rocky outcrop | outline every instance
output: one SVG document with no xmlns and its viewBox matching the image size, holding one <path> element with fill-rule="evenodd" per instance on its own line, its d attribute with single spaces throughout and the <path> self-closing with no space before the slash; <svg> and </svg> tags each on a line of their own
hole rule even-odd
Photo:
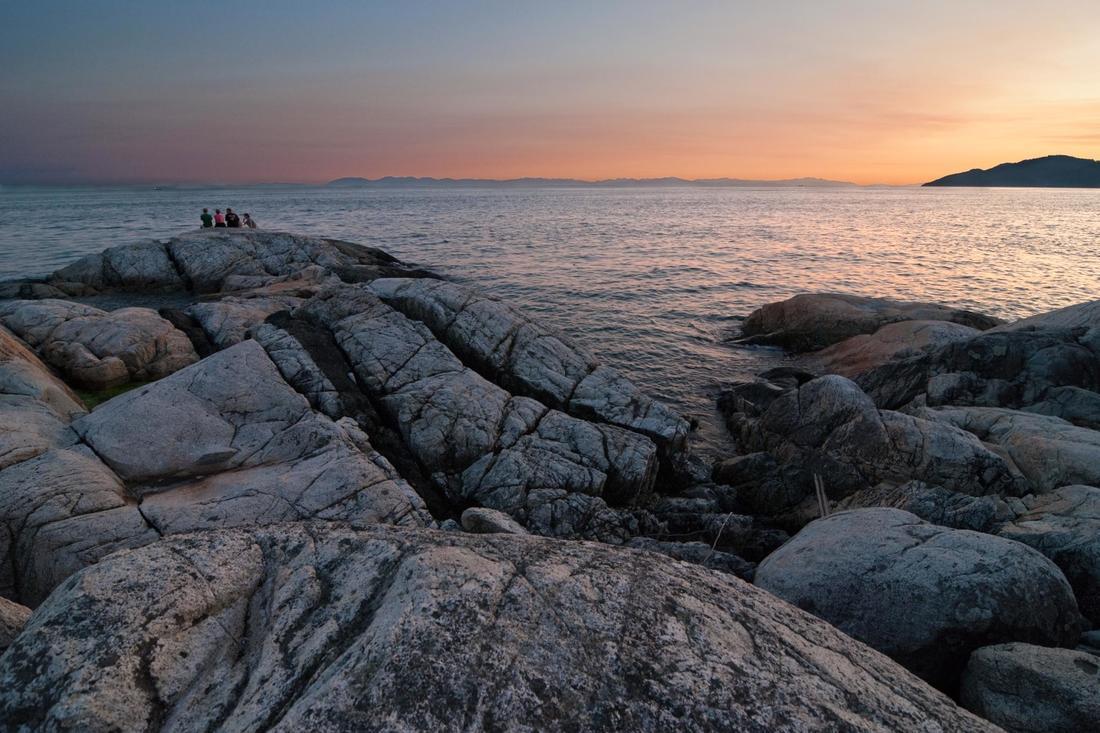
<svg viewBox="0 0 1100 733">
<path fill-rule="evenodd" d="M 463 364 L 426 326 L 399 313 L 362 287 L 344 286 L 321 291 L 294 314 L 329 329 L 354 370 L 359 383 L 398 429 L 410 451 L 452 499 L 505 511 L 524 522 L 528 492 L 537 489 L 554 489 L 605 497 L 610 503 L 629 504 L 642 500 L 651 492 L 656 476 L 656 446 L 643 435 L 612 426 L 589 423 L 548 408 L 532 398 L 514 396 Z"/>
<path fill-rule="evenodd" d="M 754 513 L 775 515 L 788 511 L 813 493 L 812 474 L 820 475 L 831 498 L 838 499 L 885 481 L 896 483 L 919 480 L 967 495 L 1023 494 L 1025 486 L 1003 458 L 987 448 L 973 435 L 946 423 L 877 408 L 855 383 L 840 376 L 823 376 L 769 400 L 759 417 L 740 412 L 727 416 L 744 450 L 756 452 L 717 467 L 716 479 L 737 482 L 738 496 Z"/>
<path fill-rule="evenodd" d="M 946 344 L 975 336 L 981 333 L 978 329 L 961 324 L 943 321 L 908 320 L 885 325 L 872 333 L 854 336 L 815 353 L 812 360 L 822 371 L 852 378 L 870 369 L 895 360 L 912 356 L 939 348 Z"/>
<path fill-rule="evenodd" d="M 1077 733 L 1095 729 L 1100 717 L 1100 658 L 1068 649 L 1054 649 L 1022 643 L 1010 643 L 979 649 L 972 654 L 963 677 L 960 697 L 964 706 L 1011 733 Z"/>
<path fill-rule="evenodd" d="M 946 527 L 984 532 L 993 532 L 1017 516 L 1012 504 L 997 496 L 970 496 L 918 481 L 910 481 L 902 484 L 882 483 L 872 488 L 859 491 L 839 502 L 837 509 L 848 509 L 882 507 L 891 507 L 907 511 L 930 523 Z M 1022 504 L 1021 500 L 1015 500 L 1013 504 Z"/>
<path fill-rule="evenodd" d="M 1096 300 L 1069 306 L 997 326 L 993 331 L 1029 331 L 1053 329 L 1057 330 L 1076 329 L 1083 329 L 1091 332 L 1092 337 L 1100 336 L 1100 300 Z M 1090 344 L 1095 342 L 1089 337 Z"/>
<path fill-rule="evenodd" d="M 301 730 L 676 730 L 993 730 L 886 659 L 831 627 L 726 574 L 715 573 L 647 553 L 513 536 L 348 528 L 331 525 L 295 524 L 261 529 L 202 533 L 115 555 L 70 579 L 41 606 L 0 663 L 0 718 L 23 728 L 139 731 L 148 729 Z"/>
<path fill-rule="evenodd" d="M 0 597 L 0 656 L 6 650 L 22 630 L 31 612 L 29 608 Z"/>
<path fill-rule="evenodd" d="M 851 636 L 888 655 L 939 688 L 952 691 L 971 651 L 980 647 L 1012 640 L 1051 645 L 1073 645 L 1081 631 L 1081 618 L 1068 581 L 1051 561 L 1026 545 L 985 534 L 934 526 L 902 510 L 882 508 L 844 511 L 813 522 L 757 566 L 755 584 L 824 619 Z"/>
<path fill-rule="evenodd" d="M 423 525 L 431 521 L 420 499 L 351 420 L 335 421 L 312 412 L 306 400 L 287 385 L 259 345 L 248 340 L 158 382 L 119 396 L 73 422 L 70 441 L 0 471 L 0 540 L 0 594 L 34 605 L 69 574 L 119 548 L 143 545 L 165 535 L 210 528 L 254 525 L 310 518 Z"/>
<path fill-rule="evenodd" d="M 197 361 L 198 357 L 189 339 L 155 311 L 147 308 L 124 308 L 110 312 L 63 300 L 0 302 L 0 321 L 39 352 L 44 360 L 56 368 L 74 385 L 93 390 L 101 390 L 131 381 L 145 381 L 158 379 Z"/>
<path fill-rule="evenodd" d="M 652 399 L 610 367 L 600 366 L 590 355 L 507 304 L 460 285 L 441 280 L 406 279 L 379 279 L 371 283 L 370 291 L 407 316 L 427 325 L 435 336 L 466 363 L 514 394 L 532 397 L 555 409 L 586 419 L 590 419 L 642 433 L 663 446 L 682 450 L 689 431 L 688 422 L 664 405 Z"/>
<path fill-rule="evenodd" d="M 752 580 L 756 565 L 735 554 L 718 550 L 712 546 L 702 542 L 684 542 L 662 541 L 646 537 L 636 537 L 627 542 L 628 547 L 666 555 L 675 559 L 731 574 L 748 581 Z"/>
<path fill-rule="evenodd" d="M 1016 408 L 1064 417 L 1086 427 L 1100 428 L 1100 340 L 1095 344 L 1087 340 L 1082 329 L 1071 330 L 1013 331 L 984 333 L 969 339 L 952 342 L 936 350 L 885 364 L 861 374 L 857 381 L 881 408 L 898 409 L 915 402 L 934 406 L 948 405 Z"/>
<path fill-rule="evenodd" d="M 970 311 L 948 308 L 937 304 L 908 302 L 835 293 L 799 294 L 787 300 L 765 305 L 750 314 L 743 323 L 742 332 L 745 342 L 773 344 L 797 351 L 816 351 L 861 334 L 873 334 L 885 325 L 902 321 L 945 321 L 982 330 L 991 328 L 1002 322 L 997 319 Z"/>
<path fill-rule="evenodd" d="M 84 412 L 84 407 L 79 398 L 66 384 L 56 377 L 26 345 L 5 328 L 0 325 L 0 394 L 12 397 L 25 397 L 41 403 L 60 416 L 66 417 L 72 414 Z"/>
<path fill-rule="evenodd" d="M 1024 543 L 1041 552 L 1061 568 L 1073 588 L 1081 610 L 1094 625 L 1100 626 L 1100 487 L 1075 485 L 1063 487 L 1047 494 L 1024 497 L 1025 512 L 1000 529 L 1000 536 Z"/>
<path fill-rule="evenodd" d="M 190 289 L 202 293 L 256 288 L 284 283 L 312 267 L 348 282 L 364 282 L 380 277 L 433 276 L 427 272 L 404 264 L 382 251 L 337 240 L 277 232 L 246 230 L 208 230 L 190 232 L 163 242 L 154 241 L 110 248 L 101 253 L 90 255 L 54 273 L 47 283 L 68 293 L 83 294 L 87 292 L 179 290 Z"/>
</svg>

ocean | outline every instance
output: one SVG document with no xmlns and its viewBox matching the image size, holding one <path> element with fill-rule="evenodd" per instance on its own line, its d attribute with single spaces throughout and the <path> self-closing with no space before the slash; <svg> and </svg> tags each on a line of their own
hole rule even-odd
<svg viewBox="0 0 1100 733">
<path fill-rule="evenodd" d="M 195 188 L 54 188 L 0 187 L 0 279 L 43 275 L 84 254 L 119 244 L 166 237 L 196 226 L 202 206 L 250 212 L 262 227 L 339 238 L 377 247 L 513 302 L 566 334 L 649 391 L 700 422 L 695 442 L 702 454 L 720 455 L 730 444 L 713 403 L 721 386 L 789 361 L 779 349 L 732 345 L 740 319 L 759 305 L 801 292 L 831 291 L 932 301 L 1014 318 L 1100 297 L 1100 190 L 919 188 L 627 188 L 341 189 L 318 187 Z"/>
</svg>

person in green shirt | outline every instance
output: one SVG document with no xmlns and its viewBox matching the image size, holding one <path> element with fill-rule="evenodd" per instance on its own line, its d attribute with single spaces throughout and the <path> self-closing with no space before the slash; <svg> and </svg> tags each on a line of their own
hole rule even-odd
<svg viewBox="0 0 1100 733">
<path fill-rule="evenodd" d="M 202 213 L 200 217 L 202 224 L 202 228 L 213 228 L 213 216 L 209 213 L 207 208 L 203 208 Z"/>
</svg>

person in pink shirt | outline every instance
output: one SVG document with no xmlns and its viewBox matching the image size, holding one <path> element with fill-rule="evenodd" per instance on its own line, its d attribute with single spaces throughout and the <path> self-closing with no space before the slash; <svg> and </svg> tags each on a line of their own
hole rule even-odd
<svg viewBox="0 0 1100 733">
<path fill-rule="evenodd" d="M 226 227 L 226 220 L 225 216 L 220 209 L 216 209 L 214 217 L 214 227 Z"/>
</svg>

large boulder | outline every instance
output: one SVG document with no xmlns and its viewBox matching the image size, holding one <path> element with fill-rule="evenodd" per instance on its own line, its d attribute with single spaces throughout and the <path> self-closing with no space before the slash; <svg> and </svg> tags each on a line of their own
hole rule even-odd
<svg viewBox="0 0 1100 733">
<path fill-rule="evenodd" d="M 74 422 L 72 430 L 86 445 L 53 446 L 37 457 L 0 469 L 0 594 L 33 606 L 68 575 L 119 548 L 140 546 L 168 535 L 203 529 L 255 525 L 306 519 L 349 520 L 423 526 L 431 521 L 419 496 L 370 443 L 366 435 L 350 420 L 335 421 L 313 412 L 304 398 L 285 383 L 258 343 L 247 340 L 160 381 L 112 399 Z"/>
<path fill-rule="evenodd" d="M 202 293 L 260 287 L 283 282 L 306 271 L 328 273 L 350 282 L 367 281 L 378 277 L 431 276 L 428 272 L 407 265 L 379 250 L 337 240 L 270 231 L 213 229 L 186 233 L 164 242 L 154 241 L 111 248 L 101 253 L 90 255 L 52 274 L 47 282 L 67 291 L 81 285 L 99 292 L 118 290 L 144 291 L 192 289 Z"/>
<path fill-rule="evenodd" d="M 958 428 L 973 434 L 1005 456 L 1026 479 L 1034 492 L 1046 492 L 1070 484 L 1100 485 L 1100 431 L 1076 426 L 1058 417 L 1039 415 L 1007 409 L 979 407 L 942 407 L 921 409 L 917 414 L 928 421 Z"/>
<path fill-rule="evenodd" d="M 825 372 L 837 374 L 853 379 L 863 372 L 894 360 L 936 349 L 946 344 L 978 335 L 980 331 L 970 326 L 944 321 L 910 320 L 886 324 L 873 333 L 854 336 L 815 353 L 811 359 Z"/>
<path fill-rule="evenodd" d="M 598 365 L 593 357 L 560 335 L 524 315 L 516 308 L 464 286 L 439 280 L 402 278 L 374 280 L 369 289 L 389 305 L 425 325 L 463 361 L 513 393 L 538 399 L 546 405 L 583 418 L 596 420 L 643 433 L 661 445 L 674 449 L 683 448 L 690 424 L 666 406 L 642 393 L 636 386 L 612 368 Z"/>
<path fill-rule="evenodd" d="M 685 730 L 756 731 L 837 729 L 852 730 L 993 731 L 992 727 L 961 709 L 884 657 L 830 627 L 736 578 L 645 553 L 526 537 L 301 525 L 201 533 L 118 554 L 71 578 L 40 607 L 0 663 L 0 717 L 16 730 L 67 728 L 90 731 L 199 730 Z"/>
<path fill-rule="evenodd" d="M 1011 733 L 1080 733 L 1096 730 L 1100 717 L 1100 659 L 1092 655 L 1067 649 L 1056 649 L 1021 643 L 1009 643 L 979 649 L 972 654 L 963 677 L 960 698 L 964 706 Z"/>
<path fill-rule="evenodd" d="M 748 342 L 774 344 L 796 351 L 816 351 L 861 334 L 872 334 L 885 325 L 901 321 L 922 320 L 945 321 L 984 330 L 1002 323 L 997 319 L 971 311 L 949 308 L 941 305 L 835 293 L 799 294 L 785 301 L 767 304 L 752 312 L 743 323 L 742 332 Z"/>
<path fill-rule="evenodd" d="M 999 530 L 1001 536 L 1024 543 L 1040 551 L 1061 568 L 1074 590 L 1081 610 L 1094 625 L 1100 626 L 1100 487 L 1074 485 L 1060 488 L 1050 493 L 1024 497 L 1026 511 Z"/>
<path fill-rule="evenodd" d="M 12 301 L 0 304 L 0 321 L 39 351 L 43 359 L 62 372 L 72 384 L 88 389 L 99 390 L 134 381 L 147 381 L 161 378 L 197 361 L 198 357 L 188 337 L 153 310 L 146 308 L 124 308 L 109 312 L 73 302 L 49 299 L 33 301 Z"/>
<path fill-rule="evenodd" d="M 971 650 L 999 642 L 1018 641 L 1052 645 L 1072 645 L 1080 634 L 1082 621 L 1071 588 L 1062 573 L 1051 561 L 1026 545 L 985 534 L 930 525 L 909 512 L 888 508 L 843 511 L 811 523 L 756 568 L 755 584 L 837 626 L 840 630 L 886 654 L 941 689 L 952 690 Z"/>
</svg>

